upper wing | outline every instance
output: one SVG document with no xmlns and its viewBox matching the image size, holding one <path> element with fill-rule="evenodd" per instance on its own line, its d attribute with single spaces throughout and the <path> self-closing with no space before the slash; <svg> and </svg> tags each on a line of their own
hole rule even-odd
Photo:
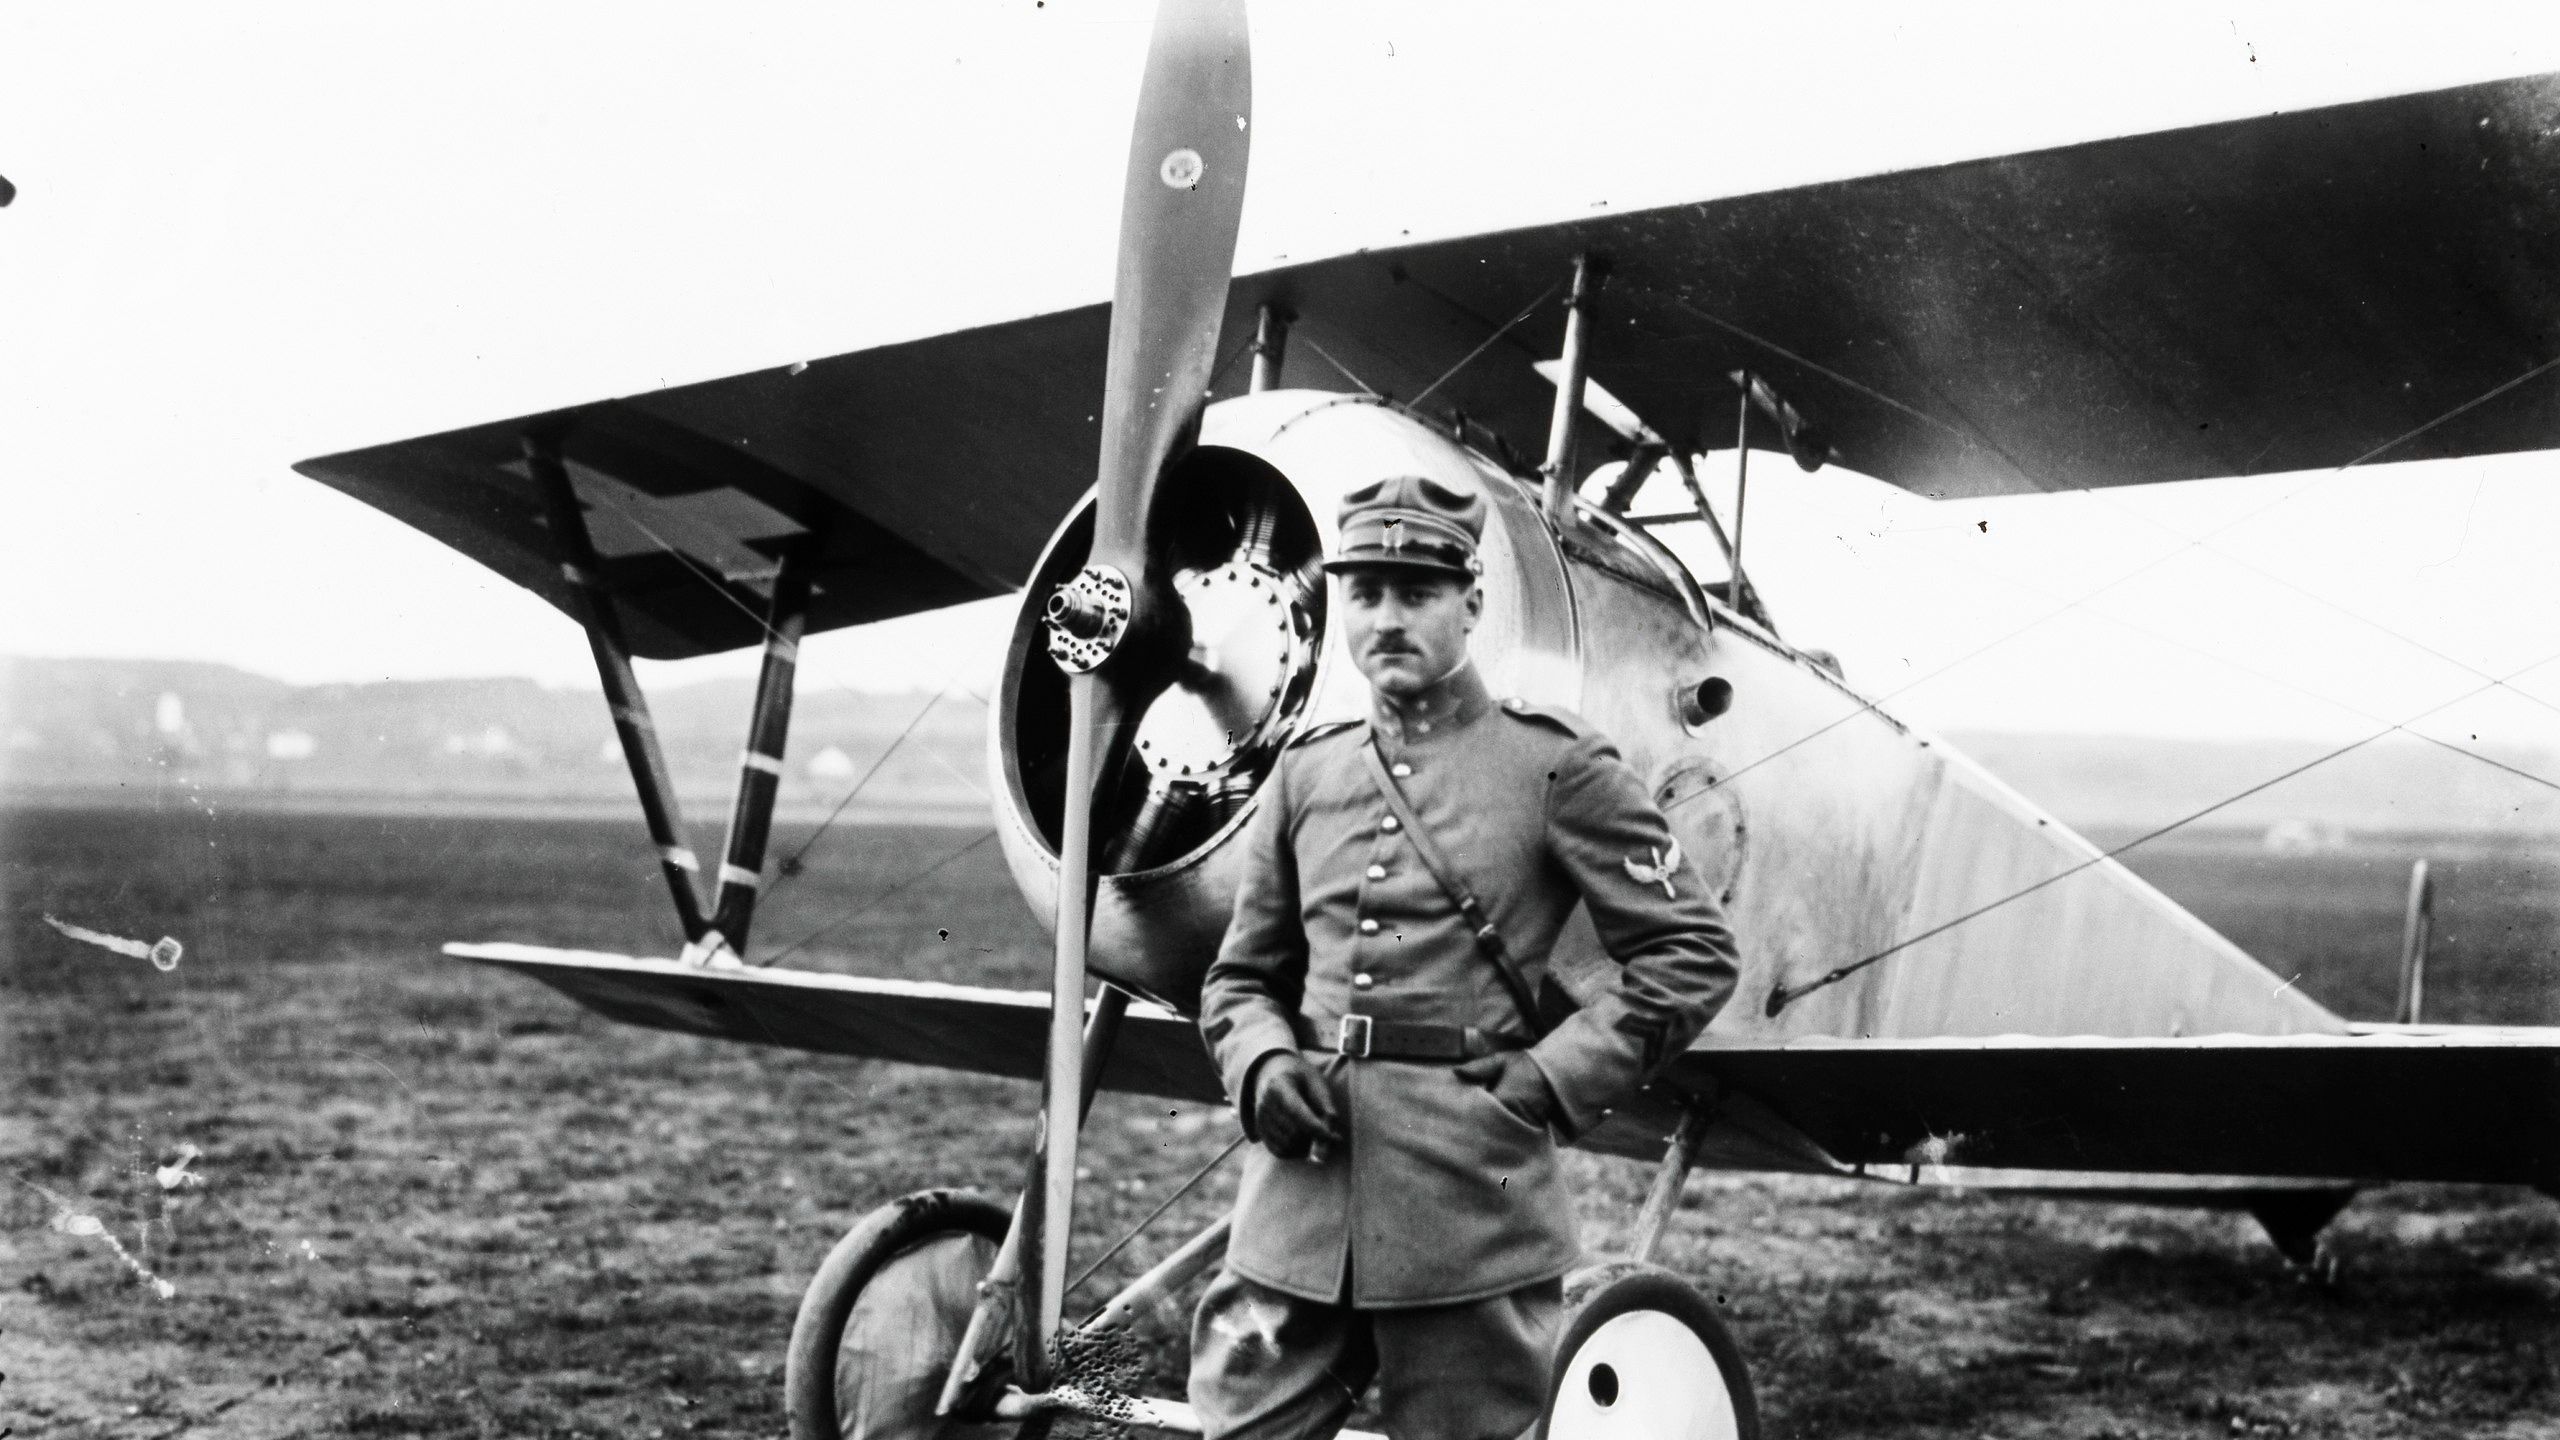
<svg viewBox="0 0 2560 1440">
<path fill-rule="evenodd" d="M 1847 468 L 1932 496 L 2264 474 L 2348 463 L 2559 357 L 2560 253 L 2560 73 L 2529 77 L 1655 210 L 1323 263 L 1269 279 L 1311 315 L 1399 315 L 1380 347 L 1413 350 L 1418 370 L 1343 340 L 1370 383 L 1407 396 L 1460 354 L 1455 335 L 1422 352 L 1423 295 L 1483 319 L 1514 312 L 1587 248 L 1613 261 L 1591 357 L 1594 376 L 1676 444 L 1729 446 L 1736 368 L 1768 376 Z M 2390 448 L 2391 460 L 2486 454 L 2560 444 L 2560 383 L 2545 379 Z M 1555 333 L 1551 322 L 1468 370 L 1506 387 L 1435 392 L 1528 442 L 1540 437 L 1552 394 L 1525 369 Z M 1385 276 L 1422 295 L 1388 306 Z"/>
<path fill-rule="evenodd" d="M 1671 1085 L 1719 1100 L 1702 1158 L 1723 1166 L 1827 1171 L 1912 1165 L 2043 1172 L 2070 1177 L 2067 1189 L 2107 1189 L 2110 1177 L 2294 1177 L 2352 1181 L 2436 1180 L 2560 1186 L 2560 1029 L 2374 1027 L 2357 1035 L 2151 1039 L 2011 1037 L 1886 1041 L 1705 1042 L 1675 1062 Z M 777 970 L 707 970 L 673 962 L 517 945 L 447 945 L 446 953 L 523 972 L 616 1020 L 716 1037 L 1030 1079 L 1038 1076 L 1049 1001 L 1043 994 Z M 1208 1104 L 1224 1096 L 1193 1023 L 1159 1006 L 1132 1004 L 1104 1076 L 1105 1087 Z M 1583 1139 L 1587 1149 L 1657 1159 L 1677 1115 L 1659 1089 Z"/>
<path fill-rule="evenodd" d="M 543 506 L 520 452 L 520 437 L 537 429 L 556 434 L 636 654 L 676 659 L 759 643 L 767 586 L 781 543 L 816 536 L 809 632 L 922 611 L 1019 588 L 1060 515 L 1092 481 L 1108 307 L 1098 305 L 820 361 L 530 416 L 303 461 L 295 467 L 456 547 L 574 616 L 579 610 L 542 520 Z"/>
<path fill-rule="evenodd" d="M 2058 148 L 1327 261 L 1251 281 L 1325 326 L 1325 343 L 1376 388 L 1410 396 L 1591 250 L 1610 259 L 1590 373 L 1671 441 L 1705 449 L 1732 444 L 1735 369 L 1760 373 L 1807 416 L 1830 456 L 1853 470 L 1932 496 L 2208 478 L 2346 465 L 2560 356 L 2560 75 L 2545 75 Z M 1528 367 L 1554 345 L 1554 321 L 1523 328 L 1433 394 L 1538 453 L 1553 393 Z M 2560 445 L 2560 381 L 2545 376 L 2388 449 L 2401 461 Z"/>
<path fill-rule="evenodd" d="M 2262 473 L 2343 464 L 2394 441 L 2397 460 L 2482 454 L 2560 445 L 2560 385 L 2547 377 L 2443 419 L 2560 354 L 2560 76 L 2538 76 L 1318 261 L 1239 278 L 1224 326 L 1231 352 L 1267 300 L 1297 312 L 1286 383 L 1419 396 L 1434 417 L 1458 412 L 1520 456 L 1540 454 L 1553 392 L 1530 366 L 1553 348 L 1556 283 L 1586 248 L 1611 261 L 1592 374 L 1671 440 L 1700 448 L 1731 444 L 1731 370 L 1758 371 L 1810 420 L 1819 447 L 1850 468 L 1926 494 L 1961 495 Z M 640 654 L 669 658 L 750 644 L 774 540 L 823 531 L 812 631 L 928 608 L 1021 585 L 1045 537 L 1094 475 L 1108 308 L 1099 305 L 311 460 L 296 467 L 432 533 L 567 609 L 516 444 L 529 426 L 559 428 Z M 1545 311 L 1504 335 L 1503 323 L 1544 297 Z M 1603 455 L 1610 436 L 1593 424 L 1584 454 Z M 1217 384 L 1233 394 L 1246 367 L 1230 362 Z"/>
</svg>

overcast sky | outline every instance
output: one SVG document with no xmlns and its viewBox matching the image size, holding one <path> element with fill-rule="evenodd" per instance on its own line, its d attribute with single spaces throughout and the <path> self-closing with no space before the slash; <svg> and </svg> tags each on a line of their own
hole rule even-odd
<svg viewBox="0 0 2560 1440">
<path fill-rule="evenodd" d="M 299 681 L 495 673 L 591 684 L 584 644 L 570 621 L 440 546 L 288 469 L 305 456 L 1104 298 L 1147 7 L 1023 2 L 925 7 L 73 6 L 0 12 L 0 168 L 23 192 L 0 219 L 0 653 L 212 659 Z M 2067 7 L 1406 6 L 1291 2 L 1255 11 L 1255 153 L 1239 266 L 1831 178 L 2560 68 L 2560 6 L 2429 7 L 2144 7 L 2094 22 Z M 1751 567 L 1789 637 L 1838 651 L 1854 679 L 1924 725 L 2344 736 L 2412 716 L 2560 650 L 2560 476 L 2539 456 L 1935 505 L 1851 477 L 1763 462 L 1752 486 Z M 807 684 L 984 689 L 1002 606 L 982 605 L 813 642 Z M 2560 712 L 2509 689 L 2431 716 L 2436 731 L 2560 742 Z M 741 657 L 654 668 L 656 682 L 743 668 Z M 2560 662 L 2517 683 L 2560 701 Z"/>
</svg>

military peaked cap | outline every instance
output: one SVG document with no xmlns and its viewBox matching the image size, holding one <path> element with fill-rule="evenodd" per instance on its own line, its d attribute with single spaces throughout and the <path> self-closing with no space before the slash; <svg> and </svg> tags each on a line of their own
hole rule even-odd
<svg viewBox="0 0 2560 1440">
<path fill-rule="evenodd" d="M 1338 554 L 1323 567 L 1334 573 L 1353 567 L 1395 566 L 1477 576 L 1484 569 L 1476 551 L 1484 527 L 1486 503 L 1481 493 L 1414 474 L 1382 479 L 1346 492 L 1338 513 L 1340 543 Z"/>
</svg>

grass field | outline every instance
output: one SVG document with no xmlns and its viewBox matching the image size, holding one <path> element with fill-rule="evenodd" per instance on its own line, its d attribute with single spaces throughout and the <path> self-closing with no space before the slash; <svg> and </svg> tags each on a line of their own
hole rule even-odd
<svg viewBox="0 0 2560 1440">
<path fill-rule="evenodd" d="M 926 1185 L 1011 1186 L 1029 1137 L 1030 1087 L 617 1029 L 525 983 L 437 958 L 443 939 L 523 939 L 665 954 L 666 907 L 636 825 L 220 813 L 180 796 L 160 809 L 8 812 L 0 947 L 0 1435 L 777 1435 L 780 1358 L 800 1284 L 837 1235 L 870 1207 Z M 2363 1197 L 2332 1230 L 2346 1276 L 2331 1290 L 2297 1282 L 2244 1217 L 1957 1196 L 1783 1177 L 1698 1178 L 1664 1257 L 1728 1303 L 1775 1436 L 2554 1435 L 2560 1420 L 2560 1206 L 2510 1191 L 2416 1186 Z M 2560 849 L 2475 842 L 2382 844 L 2308 858 L 2267 856 L 2250 838 L 2194 834 L 2137 854 L 2138 868 L 2320 999 L 2361 1018 L 2388 1010 L 2408 858 L 2429 852 L 2445 885 L 2431 1017 L 2560 1024 Z M 851 913 L 794 958 L 829 967 L 1023 985 L 1046 963 L 992 847 L 964 828 L 832 831 L 760 919 L 759 935 L 788 942 Z M 1105 1097 L 1089 1167 L 1089 1254 L 1228 1138 L 1224 1113 Z M 1646 1181 L 1637 1166 L 1577 1160 L 1594 1245 L 1610 1245 Z M 128 935 L 181 937 L 189 952 L 171 973 L 57 937 L 42 913 Z M 1183 1317 L 1174 1306 L 1142 1331 L 1158 1385 L 1178 1385 Z M 1231 1194 L 1221 1180 L 1175 1208 L 1173 1226 L 1203 1224 Z"/>
</svg>

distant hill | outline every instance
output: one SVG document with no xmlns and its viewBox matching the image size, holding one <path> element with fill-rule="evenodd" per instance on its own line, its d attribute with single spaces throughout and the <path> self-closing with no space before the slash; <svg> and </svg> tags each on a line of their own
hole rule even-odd
<svg viewBox="0 0 2560 1440">
<path fill-rule="evenodd" d="M 518 679 L 465 679 L 301 686 L 197 661 L 0 660 L 0 787 L 17 796 L 153 796 L 176 784 L 225 795 L 237 803 L 509 803 L 634 810 L 631 783 L 597 694 Z M 2317 759 L 2332 747 L 2308 740 L 2211 741 L 1980 732 L 1949 735 L 1950 742 L 2073 827 L 2111 833 L 2163 825 Z M 968 695 L 868 695 L 812 684 L 798 695 L 781 804 L 795 814 L 834 806 L 875 762 L 887 759 L 861 788 L 855 814 L 929 811 L 951 816 L 985 814 L 985 709 Z M 2560 790 L 2423 741 L 2396 736 L 2335 759 L 2216 812 L 2207 823 L 2321 833 L 2408 830 L 2560 830 Z M 651 693 L 653 713 L 689 815 L 716 824 L 732 790 L 752 681 L 709 681 Z M 2483 747 L 2482 755 L 2526 774 L 2560 780 L 2560 754 Z"/>
<path fill-rule="evenodd" d="M 25 659 L 0 661 L 0 784 L 18 795 L 150 794 L 174 783 L 219 792 L 243 802 L 406 801 L 548 802 L 636 809 L 630 779 L 605 708 L 595 691 L 546 687 L 525 679 L 464 679 L 297 686 L 223 666 L 189 662 Z M 790 811 L 832 806 L 883 756 L 856 803 L 865 810 L 985 811 L 984 707 L 967 695 L 865 695 L 813 684 L 802 687 L 794 709 L 781 802 Z M 738 678 L 653 690 L 651 711 L 687 811 L 707 821 L 721 817 L 733 787 L 754 683 Z M 925 711 L 904 744 L 891 745 Z"/>
</svg>

